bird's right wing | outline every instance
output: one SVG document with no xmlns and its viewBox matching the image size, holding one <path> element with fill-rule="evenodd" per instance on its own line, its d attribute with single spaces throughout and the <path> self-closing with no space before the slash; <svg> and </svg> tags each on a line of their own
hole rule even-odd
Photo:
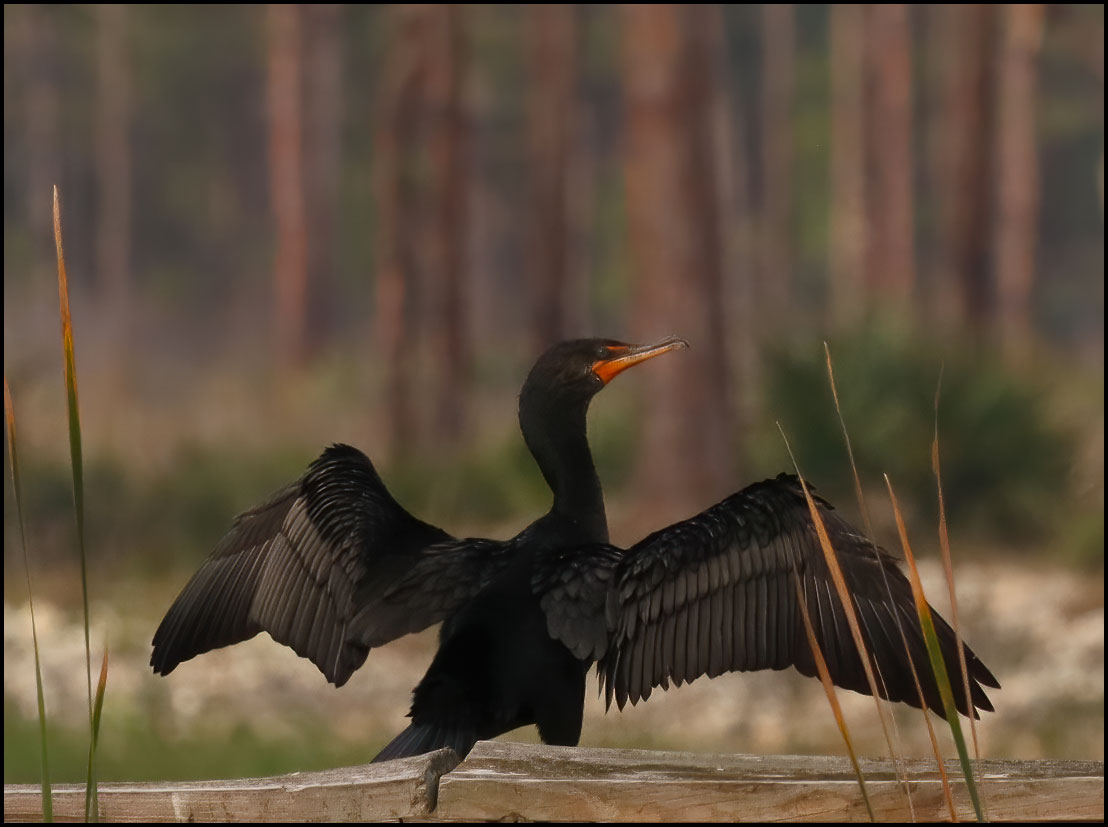
<svg viewBox="0 0 1108 827">
<path fill-rule="evenodd" d="M 817 673 L 802 621 L 800 590 L 834 684 L 869 695 L 869 686 L 797 478 L 784 475 L 745 488 L 694 517 L 657 531 L 621 554 L 567 553 L 558 573 L 549 575 L 539 589 L 550 632 L 580 657 L 595 656 L 607 699 L 620 707 L 649 697 L 653 689 L 726 672 L 794 667 L 810 677 Z M 929 707 L 943 715 L 909 584 L 894 558 L 855 530 L 819 497 L 816 503 L 837 555 L 884 698 L 920 705 L 908 662 L 909 652 Z M 985 665 L 966 647 L 973 706 L 991 711 L 992 706 L 981 686 L 999 686 Z M 953 631 L 935 611 L 933 616 L 949 674 L 960 674 Z M 959 711 L 968 712 L 963 692 L 955 691 Z"/>
<path fill-rule="evenodd" d="M 298 482 L 282 490 L 262 506 L 242 514 L 174 602 L 154 636 L 151 663 L 156 673 L 167 674 L 181 662 L 207 651 L 248 639 L 262 630 L 312 661 L 329 680 L 340 687 L 365 660 L 370 648 L 441 621 L 473 595 L 500 569 L 508 557 L 504 544 L 487 541 L 456 541 L 447 533 L 410 515 L 391 497 L 367 456 L 349 446 L 335 445 L 325 451 Z"/>
</svg>

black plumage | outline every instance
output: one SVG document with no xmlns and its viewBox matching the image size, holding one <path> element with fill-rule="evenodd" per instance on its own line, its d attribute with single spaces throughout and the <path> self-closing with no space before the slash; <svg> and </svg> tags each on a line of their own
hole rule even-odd
<svg viewBox="0 0 1108 827">
<path fill-rule="evenodd" d="M 616 566 L 606 619 L 609 634 L 605 647 L 592 649 L 608 701 L 623 706 L 649 697 L 650 690 L 671 680 L 678 685 L 705 674 L 795 666 L 803 675 L 817 675 L 800 616 L 800 604 L 791 578 L 798 574 L 818 640 L 834 684 L 869 695 L 862 666 L 797 477 L 784 475 L 750 486 L 697 516 L 654 533 L 626 551 Z M 931 674 L 910 587 L 895 558 L 856 531 L 823 499 L 815 500 L 835 550 L 869 650 L 885 682 L 884 698 L 920 706 L 897 625 L 903 629 L 928 707 L 943 715 L 938 689 Z M 995 678 L 967 646 L 966 655 L 974 707 L 993 710 L 981 686 L 998 687 Z M 953 629 L 932 610 L 947 670 L 953 676 L 960 674 Z M 644 644 L 653 645 L 661 626 L 660 669 L 645 669 L 639 652 Z M 958 710 L 969 715 L 963 693 L 955 692 Z M 572 646 L 579 641 L 552 629 L 552 633 Z M 667 628 L 675 620 L 675 633 Z"/>
<path fill-rule="evenodd" d="M 546 743 L 573 745 L 580 739 L 586 673 L 594 661 L 609 705 L 646 700 L 653 690 L 727 672 L 794 666 L 805 675 L 817 674 L 798 610 L 798 582 L 835 685 L 870 693 L 797 478 L 785 475 L 750 486 L 695 516 L 652 534 L 625 551 L 609 544 L 602 492 L 586 439 L 586 412 L 592 397 L 623 369 L 687 344 L 675 337 L 651 346 L 632 346 L 610 340 L 575 340 L 552 347 L 535 364 L 520 393 L 520 429 L 555 497 L 550 511 L 511 540 L 459 539 L 410 515 L 390 495 L 367 456 L 349 446 L 333 445 L 295 482 L 260 507 L 242 514 L 173 604 L 154 636 L 151 664 L 162 675 L 198 654 L 250 638 L 262 630 L 313 662 L 336 687 L 345 683 L 374 647 L 442 621 L 439 650 L 413 694 L 412 724 L 383 750 L 377 761 L 448 747 L 464 756 L 476 741 L 534 723 Z M 838 556 L 868 647 L 889 699 L 920 705 L 908 664 L 909 654 L 920 677 L 927 705 L 942 714 L 908 583 L 892 556 L 875 546 L 820 498 L 816 501 Z M 999 684 L 969 648 L 965 648 L 974 710 L 955 692 L 961 713 L 993 709 L 982 688 Z M 959 675 L 953 631 L 933 612 L 948 671 Z"/>
</svg>

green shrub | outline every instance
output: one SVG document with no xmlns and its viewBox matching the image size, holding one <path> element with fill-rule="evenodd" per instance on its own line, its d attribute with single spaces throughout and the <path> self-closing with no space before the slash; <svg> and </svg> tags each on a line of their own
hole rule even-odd
<svg viewBox="0 0 1108 827">
<path fill-rule="evenodd" d="M 864 486 L 880 485 L 882 472 L 887 472 L 906 503 L 919 515 L 937 515 L 937 493 L 929 455 L 934 432 L 934 397 L 941 365 L 943 372 L 939 427 L 944 494 L 950 525 L 1005 542 L 1039 543 L 1057 528 L 1057 516 L 1066 512 L 1075 440 L 1051 422 L 1046 386 L 1006 369 L 995 356 L 962 342 L 940 341 L 879 325 L 871 325 L 829 342 L 839 398 Z M 851 473 L 828 379 L 822 345 L 814 341 L 802 347 L 771 351 L 764 362 L 766 431 L 780 419 L 805 474 L 828 495 L 853 499 Z M 779 446 L 762 442 L 759 451 L 780 453 Z"/>
</svg>

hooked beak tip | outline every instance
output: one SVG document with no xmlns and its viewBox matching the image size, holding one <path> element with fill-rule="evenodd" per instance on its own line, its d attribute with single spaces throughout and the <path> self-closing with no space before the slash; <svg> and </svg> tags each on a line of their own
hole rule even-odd
<svg viewBox="0 0 1108 827">
<path fill-rule="evenodd" d="M 601 360 L 593 364 L 593 370 L 601 379 L 605 385 L 614 377 L 628 368 L 645 361 L 673 350 L 690 348 L 688 342 L 683 338 L 676 336 L 669 336 L 657 343 L 646 345 L 631 346 L 611 358 Z"/>
</svg>

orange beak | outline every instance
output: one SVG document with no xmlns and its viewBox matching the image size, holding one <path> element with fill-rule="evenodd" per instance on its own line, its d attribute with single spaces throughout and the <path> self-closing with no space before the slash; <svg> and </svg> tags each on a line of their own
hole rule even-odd
<svg viewBox="0 0 1108 827">
<path fill-rule="evenodd" d="M 635 365 L 675 349 L 685 349 L 689 347 L 687 341 L 679 337 L 671 336 L 655 344 L 641 345 L 614 346 L 609 349 L 611 354 L 608 358 L 596 361 L 592 365 L 593 372 L 606 384 L 618 374 Z"/>
</svg>

